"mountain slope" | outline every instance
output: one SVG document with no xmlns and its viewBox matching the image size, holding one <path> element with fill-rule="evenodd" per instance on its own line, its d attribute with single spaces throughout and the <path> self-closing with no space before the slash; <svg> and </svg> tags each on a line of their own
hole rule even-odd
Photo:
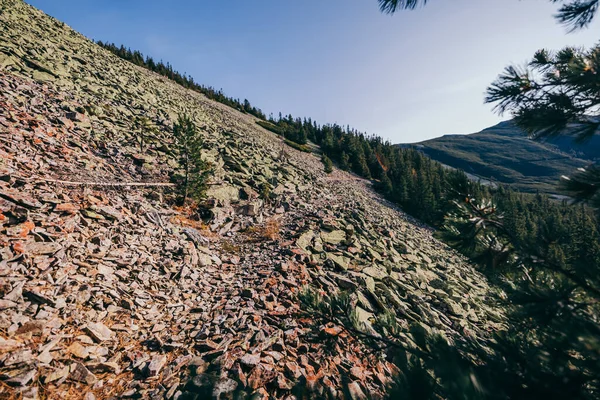
<svg viewBox="0 0 600 400">
<path fill-rule="evenodd" d="M 570 175 L 575 169 L 586 165 L 600 153 L 600 139 L 581 145 L 566 137 L 558 138 L 543 142 L 530 140 L 523 131 L 519 129 L 509 120 L 477 133 L 466 135 L 449 135 L 425 141 L 414 145 L 432 158 L 442 163 L 492 181 L 507 184 L 521 191 L 530 192 L 541 191 L 547 193 L 556 193 L 556 186 L 562 175 Z"/>
<path fill-rule="evenodd" d="M 366 351 L 354 337 L 313 326 L 310 316 L 302 314 L 296 293 L 307 284 L 329 294 L 340 289 L 350 290 L 361 321 L 368 326 L 377 314 L 390 311 L 405 329 L 406 346 L 413 345 L 408 326 L 414 322 L 455 340 L 481 337 L 498 326 L 501 316 L 485 303 L 490 294 L 485 279 L 462 257 L 432 237 L 432 231 L 416 223 L 374 193 L 367 182 L 339 170 L 327 176 L 318 157 L 288 148 L 278 136 L 255 125 L 255 119 L 121 60 L 54 19 L 18 0 L 0 0 L 0 310 L 0 396 L 59 398 L 230 398 L 233 394 L 283 398 L 293 393 L 314 398 L 359 398 L 380 396 L 393 372 L 391 364 Z M 172 207 L 170 187 L 131 186 L 127 183 L 166 183 L 173 171 L 171 128 L 177 114 L 191 112 L 207 143 L 203 157 L 214 166 L 207 202 L 211 209 L 206 221 L 196 220 L 193 211 Z M 140 155 L 133 121 L 141 116 L 151 120 L 157 132 Z M 258 195 L 265 184 L 271 187 L 272 197 L 266 202 Z"/>
</svg>

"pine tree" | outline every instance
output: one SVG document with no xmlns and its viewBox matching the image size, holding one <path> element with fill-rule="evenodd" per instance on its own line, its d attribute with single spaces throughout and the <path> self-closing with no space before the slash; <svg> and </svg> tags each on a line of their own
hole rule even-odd
<svg viewBox="0 0 600 400">
<path fill-rule="evenodd" d="M 377 188 L 380 192 L 389 197 L 392 194 L 393 188 L 392 182 L 385 172 L 383 172 L 381 176 L 380 182 L 377 184 Z"/>
<path fill-rule="evenodd" d="M 350 166 L 350 157 L 346 152 L 342 152 L 340 159 L 340 167 L 341 169 L 346 171 L 349 170 Z"/>
<path fill-rule="evenodd" d="M 134 119 L 133 127 L 137 135 L 140 154 L 144 152 L 144 146 L 146 143 L 149 136 L 150 136 L 157 131 L 153 126 L 149 118 L 145 117 L 138 117 Z"/>
<path fill-rule="evenodd" d="M 333 171 L 333 165 L 332 161 L 327 155 L 323 154 L 322 157 L 322 161 L 324 165 L 324 171 L 329 174 L 330 173 Z"/>
<path fill-rule="evenodd" d="M 181 202 L 184 206 L 189 196 L 196 200 L 200 200 L 204 195 L 209 172 L 209 165 L 201 158 L 201 154 L 204 143 L 202 137 L 198 132 L 196 126 L 191 117 L 185 114 L 181 114 L 178 119 L 173 128 L 173 134 L 178 152 L 180 166 L 183 172 L 180 189 L 182 201 Z"/>
</svg>

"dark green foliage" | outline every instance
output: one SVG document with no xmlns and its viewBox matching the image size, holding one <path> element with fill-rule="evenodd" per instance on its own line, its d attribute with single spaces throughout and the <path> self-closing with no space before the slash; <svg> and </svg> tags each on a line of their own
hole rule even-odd
<svg viewBox="0 0 600 400">
<path fill-rule="evenodd" d="M 184 206 L 189 197 L 197 201 L 201 200 L 204 196 L 206 188 L 206 183 L 209 173 L 209 166 L 201 157 L 201 152 L 204 144 L 202 137 L 199 133 L 193 120 L 187 115 L 181 114 L 173 127 L 173 134 L 178 154 L 178 160 L 182 171 L 182 175 L 175 178 L 180 183 L 180 190 L 181 202 Z"/>
<path fill-rule="evenodd" d="M 572 31 L 585 27 L 592 21 L 599 7 L 599 0 L 577 0 L 573 1 L 555 0 L 551 0 L 554 2 L 560 2 L 565 3 L 560 8 L 556 17 L 558 21 L 565 25 L 570 27 Z"/>
<path fill-rule="evenodd" d="M 598 10 L 600 4 L 600 0 L 549 0 L 550 2 L 562 4 L 555 17 L 559 22 L 568 27 L 573 31 L 588 26 L 595 16 Z M 410 9 L 414 9 L 419 6 L 427 4 L 427 0 L 378 0 L 381 11 L 388 14 L 393 14 L 399 10 Z"/>
<path fill-rule="evenodd" d="M 505 347 L 516 356 L 508 359 L 525 371 L 519 381 L 529 389 L 529 397 L 562 398 L 597 398 L 600 387 L 600 330 L 598 322 L 600 314 L 600 259 L 598 223 L 584 207 L 565 207 L 565 213 L 559 213 L 548 207 L 543 198 L 535 198 L 535 214 L 506 216 L 491 211 L 479 224 L 488 227 L 473 238 L 479 243 L 473 249 L 488 260 L 498 256 L 498 246 L 488 246 L 492 240 L 503 245 L 504 286 L 513 303 L 508 337 L 514 340 Z M 487 102 L 497 102 L 496 109 L 500 112 L 509 111 L 515 115 L 515 121 L 535 139 L 571 134 L 577 141 L 588 142 L 600 126 L 597 70 L 600 66 L 600 46 L 587 51 L 567 47 L 554 55 L 542 49 L 537 53 L 527 69 L 507 68 L 488 90 Z M 571 174 L 563 186 L 577 202 L 586 202 L 597 208 L 600 204 L 600 169 L 594 165 Z M 598 1 L 578 1 L 562 8 L 562 20 L 580 27 L 588 23 L 597 10 Z M 456 239 L 469 228 L 480 208 L 474 200 L 467 205 L 457 204 L 459 211 L 448 221 Z M 581 12 L 579 21 L 575 15 Z"/>
<path fill-rule="evenodd" d="M 495 109 L 499 112 L 511 112 L 515 117 L 516 123 L 536 139 L 544 139 L 550 137 L 569 135 L 581 142 L 587 142 L 597 133 L 600 126 L 600 98 L 597 93 L 600 82 L 597 72 L 600 68 L 600 45 L 588 50 L 567 48 L 555 53 L 543 50 L 537 52 L 527 68 L 519 69 L 510 65 L 488 89 L 486 101 L 496 103 Z M 600 203 L 600 193 L 598 183 L 600 179 L 600 169 L 595 166 L 591 166 L 582 171 L 575 171 L 567 180 L 565 186 L 567 191 L 581 201 L 587 201 L 597 207 Z M 598 5 L 595 1 L 594 11 Z"/>
<path fill-rule="evenodd" d="M 280 120 L 276 121 L 272 119 L 268 122 L 256 122 L 263 127 L 275 133 L 285 137 L 288 140 L 303 145 L 307 144 L 309 137 L 309 132 L 312 132 L 315 128 L 310 120 L 306 120 L 294 119 L 290 115 L 284 118 L 280 116 Z M 310 139 L 314 139 L 314 135 L 311 135 Z"/>
<path fill-rule="evenodd" d="M 476 199 L 467 195 L 455 203 L 456 208 L 446 219 L 445 238 L 485 266 L 489 278 L 507 294 L 508 328 L 497 337 L 493 346 L 496 353 L 482 360 L 494 368 L 496 376 L 484 386 L 494 393 L 503 394 L 500 398 L 596 398 L 600 383 L 600 330 L 597 323 L 600 294 L 600 237 L 594 215 L 584 208 L 555 203 L 540 195 L 533 197 L 507 192 L 496 195 L 496 200 Z"/>
<path fill-rule="evenodd" d="M 323 154 L 321 158 L 322 161 L 324 166 L 324 170 L 326 173 L 330 173 L 333 172 L 333 165 L 332 161 L 327 155 Z"/>
<path fill-rule="evenodd" d="M 378 0 L 380 7 L 381 11 L 388 14 L 392 14 L 399 10 L 404 9 L 413 9 L 420 5 L 425 5 L 427 2 L 427 0 Z"/>
<path fill-rule="evenodd" d="M 257 124 L 264 128 L 285 138 L 285 143 L 301 151 L 309 152 L 310 150 L 305 146 L 308 142 L 307 131 L 303 125 L 297 126 L 293 123 L 289 125 L 285 120 L 281 120 L 276 124 L 272 121 L 256 121 Z"/>
<path fill-rule="evenodd" d="M 600 104 L 600 99 L 597 95 L 600 79 L 597 74 L 600 64 L 600 45 L 586 51 L 574 48 L 566 48 L 555 53 L 544 50 L 537 51 L 527 68 L 508 67 L 487 90 L 486 102 L 496 103 L 495 108 L 499 113 L 510 112 L 515 116 L 516 123 L 535 138 L 542 138 L 565 134 L 571 135 L 582 141 L 591 137 L 600 126 L 599 114 L 597 108 Z"/>
<path fill-rule="evenodd" d="M 376 326 L 381 336 L 364 331 L 352 317 L 352 305 L 347 294 L 327 298 L 303 294 L 301 298 L 307 311 L 320 317 L 321 322 L 341 325 L 377 349 L 387 349 L 401 372 L 389 394 L 390 398 L 421 399 L 473 399 L 486 398 L 509 399 L 541 398 L 556 399 L 598 399 L 600 387 L 600 329 L 598 325 L 600 296 L 600 236 L 595 215 L 585 208 L 552 201 L 546 197 L 519 194 L 501 187 L 491 192 L 467 180 L 463 173 L 448 176 L 435 168 L 436 164 L 409 152 L 393 154 L 376 149 L 374 153 L 382 169 L 370 169 L 390 177 L 390 184 L 379 177 L 379 189 L 412 213 L 436 222 L 445 213 L 443 238 L 479 262 L 490 279 L 505 295 L 502 304 L 507 313 L 506 329 L 478 342 L 458 341 L 452 346 L 439 337 L 414 330 L 410 332 L 417 348 L 407 348 L 396 334 L 397 326 L 392 318 L 381 318 Z M 532 83 L 528 74 L 508 70 L 508 77 L 491 89 L 492 100 L 517 113 L 517 122 L 536 136 L 563 134 L 566 125 L 575 123 L 582 127 L 578 136 L 587 137 L 597 129 L 599 119 L 595 60 L 580 61 L 571 54 L 563 54 L 563 64 L 558 67 L 539 57 L 541 83 Z M 598 206 L 599 169 L 591 167 L 571 178 L 565 185 L 577 199 Z M 346 138 L 336 140 L 336 135 L 327 132 L 319 142 L 325 151 L 340 154 L 344 166 L 360 173 L 361 158 L 369 160 L 369 152 L 360 152 L 357 146 L 348 146 Z M 561 9 L 561 21 L 586 23 L 596 10 L 597 2 L 578 1 L 569 3 Z M 419 2 L 381 1 L 390 6 L 386 11 L 414 7 Z M 569 6 L 581 9 L 568 16 Z M 574 69 L 564 79 L 562 69 Z M 576 14 L 586 7 L 591 14 Z M 419 197 L 419 202 L 411 202 L 411 197 Z M 399 162 L 404 168 L 394 168 Z"/>
<path fill-rule="evenodd" d="M 348 171 L 350 168 L 350 157 L 346 152 L 342 152 L 340 158 L 339 163 L 340 161 L 340 168 L 343 170 Z"/>
<path fill-rule="evenodd" d="M 562 188 L 578 202 L 584 202 L 589 204 L 598 210 L 600 210 L 600 193 L 599 189 L 600 185 L 600 167 L 597 165 L 593 165 L 580 169 L 571 177 L 564 180 Z"/>
<path fill-rule="evenodd" d="M 390 398 L 440 398 L 461 399 L 484 398 L 513 399 L 594 399 L 599 397 L 600 383 L 600 254 L 598 222 L 586 208 L 553 202 L 541 195 L 527 196 L 500 189 L 491 195 L 484 192 L 477 195 L 463 182 L 457 182 L 456 196 L 445 220 L 444 238 L 480 263 L 490 279 L 506 295 L 507 327 L 481 346 L 461 343 L 449 348 L 428 335 L 415 340 L 426 352 L 411 363 L 406 362 L 405 351 L 394 351 L 402 374 L 397 388 L 404 392 L 391 392 Z M 588 51 L 569 49 L 553 54 L 543 51 L 538 52 L 526 70 L 510 66 L 488 90 L 487 102 L 497 102 L 497 110 L 512 112 L 518 125 L 535 138 L 545 138 L 572 133 L 578 141 L 588 139 L 598 131 L 600 121 L 597 72 L 600 66 L 600 47 Z M 572 175 L 565 186 L 576 200 L 599 206 L 600 169 L 593 166 Z M 561 22 L 575 30 L 588 25 L 598 10 L 599 0 L 550 0 L 562 4 L 556 17 Z M 399 9 L 416 7 L 417 1 L 380 0 L 381 10 L 392 13 Z M 411 391 L 411 379 L 420 382 L 420 392 Z M 386 343 L 395 337 L 389 334 L 384 337 Z"/>
<path fill-rule="evenodd" d="M 379 336 L 359 325 L 354 317 L 354 306 L 348 293 L 326 296 L 306 291 L 300 295 L 304 309 L 317 318 L 318 324 L 331 323 L 342 326 L 376 350 L 385 351 L 398 367 L 400 374 L 390 389 L 389 398 L 418 399 L 538 399 L 595 399 L 600 388 L 600 329 L 597 322 L 600 296 L 600 240 L 594 215 L 584 208 L 555 203 L 543 196 L 530 196 L 501 190 L 495 195 L 500 201 L 478 200 L 464 193 L 457 193 L 454 212 L 449 213 L 445 237 L 481 262 L 489 278 L 506 296 L 495 299 L 506 312 L 505 329 L 475 341 L 457 338 L 451 346 L 444 338 L 426 333 L 417 325 L 399 335 L 399 327 L 393 316 L 381 315 L 373 325 Z M 408 347 L 403 337 L 409 333 L 415 347 Z"/>
<path fill-rule="evenodd" d="M 284 130 L 277 126 L 267 121 L 257 120 L 256 123 L 257 124 L 262 127 L 272 132 L 282 136 L 284 135 Z"/>
<path fill-rule="evenodd" d="M 285 144 L 296 149 L 297 150 L 304 152 L 309 153 L 311 152 L 310 148 L 303 144 L 300 144 L 290 140 L 286 139 L 284 139 Z"/>
<path fill-rule="evenodd" d="M 419 152 L 412 149 L 402 149 L 376 136 L 370 136 L 347 127 L 343 128 L 339 125 L 319 125 L 310 119 L 294 119 L 291 115 L 286 117 L 280 116 L 278 120 L 273 119 L 260 125 L 285 137 L 289 146 L 306 151 L 308 148 L 298 146 L 292 137 L 297 139 L 297 132 L 304 132 L 309 140 L 319 145 L 324 153 L 332 162 L 336 162 L 342 170 L 351 171 L 364 178 L 377 180 L 376 187 L 391 200 L 402 206 L 405 211 L 431 224 L 442 223 L 445 208 L 452 196 L 449 189 L 455 179 L 467 179 L 462 172 L 448 170 Z M 477 193 L 486 189 L 476 186 Z"/>
<path fill-rule="evenodd" d="M 229 106 L 240 111 L 247 113 L 264 120 L 266 118 L 263 112 L 259 109 L 252 106 L 247 99 L 242 102 L 238 99 L 234 99 L 225 95 L 222 91 L 196 83 L 192 77 L 174 70 L 171 64 L 167 63 L 165 65 L 162 61 L 156 62 L 150 57 L 145 57 L 141 52 L 132 50 L 123 46 L 118 46 L 113 43 L 105 43 L 101 41 L 96 41 L 98 45 L 108 50 L 119 57 L 134 64 L 148 69 L 172 80 L 184 87 L 201 93 L 205 95 L 209 98 Z"/>
</svg>

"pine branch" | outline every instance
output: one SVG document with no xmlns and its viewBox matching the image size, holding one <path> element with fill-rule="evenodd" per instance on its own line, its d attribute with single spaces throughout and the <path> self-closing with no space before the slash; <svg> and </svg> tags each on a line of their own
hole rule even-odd
<svg viewBox="0 0 600 400">
<path fill-rule="evenodd" d="M 569 31 L 572 32 L 584 28 L 589 25 L 594 18 L 598 10 L 599 0 L 576 0 L 563 5 L 555 16 L 560 23 L 570 28 Z M 553 0 L 554 3 L 560 0 Z"/>
<path fill-rule="evenodd" d="M 381 13 L 382 12 L 388 14 L 393 14 L 397 11 L 403 9 L 407 9 L 411 10 L 417 7 L 426 5 L 427 0 L 378 0 Z"/>
</svg>

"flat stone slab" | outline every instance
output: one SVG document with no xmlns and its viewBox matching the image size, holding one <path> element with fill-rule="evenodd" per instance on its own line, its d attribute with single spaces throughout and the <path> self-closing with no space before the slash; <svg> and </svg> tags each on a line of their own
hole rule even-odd
<svg viewBox="0 0 600 400">
<path fill-rule="evenodd" d="M 108 341 L 112 339 L 113 333 L 108 327 L 101 323 L 89 323 L 86 327 L 86 331 L 92 338 L 98 342 Z"/>
<path fill-rule="evenodd" d="M 389 276 L 387 272 L 383 267 L 376 265 L 373 266 L 367 267 L 362 270 L 363 273 L 375 279 L 381 280 Z"/>
<path fill-rule="evenodd" d="M 346 237 L 346 233 L 342 230 L 336 230 L 329 232 L 321 231 L 320 235 L 323 241 L 324 242 L 333 245 L 337 245 L 345 241 Z"/>
</svg>

